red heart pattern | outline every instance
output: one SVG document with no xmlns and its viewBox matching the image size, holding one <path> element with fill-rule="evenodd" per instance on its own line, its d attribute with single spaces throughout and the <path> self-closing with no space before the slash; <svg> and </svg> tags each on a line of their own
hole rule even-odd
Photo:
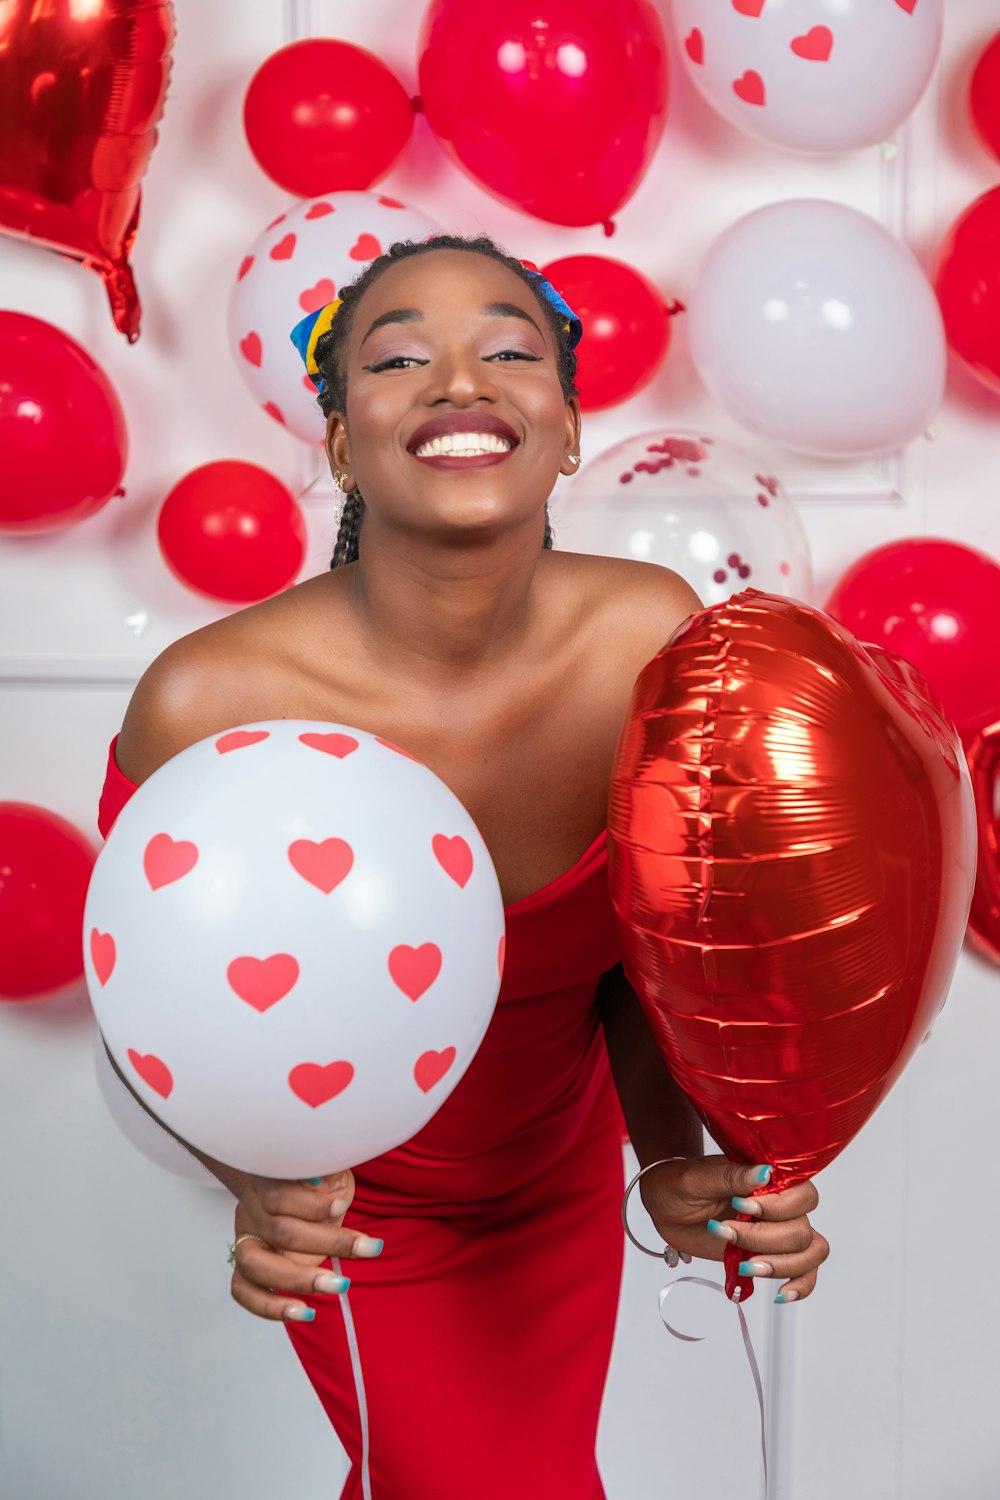
<svg viewBox="0 0 1000 1500">
<path fill-rule="evenodd" d="M 380 196 L 377 201 L 380 205 L 395 209 L 402 209 L 406 206 L 398 200 L 387 196 Z"/>
<path fill-rule="evenodd" d="M 262 342 L 257 332 L 250 332 L 239 342 L 239 348 L 242 355 L 247 362 L 256 367 L 260 367 L 263 355 Z"/>
<path fill-rule="evenodd" d="M 265 730 L 252 731 L 246 730 L 234 730 L 223 735 L 215 743 L 215 748 L 218 753 L 222 754 L 260 742 L 269 738 L 270 732 Z"/>
<path fill-rule="evenodd" d="M 505 955 L 506 939 L 505 934 L 500 937 L 498 948 L 498 966 L 499 976 L 502 981 L 505 959 Z"/>
<path fill-rule="evenodd" d="M 291 258 L 295 250 L 296 240 L 295 234 L 289 233 L 274 245 L 269 252 L 270 258 L 274 260 L 286 260 Z"/>
<path fill-rule="evenodd" d="M 467 842 L 460 836 L 448 837 L 442 834 L 436 834 L 432 840 L 432 847 L 436 860 L 444 871 L 463 889 L 472 873 L 474 863 L 472 851 Z"/>
<path fill-rule="evenodd" d="M 199 855 L 198 847 L 191 841 L 175 841 L 166 833 L 159 833 L 149 840 L 143 855 L 143 869 L 151 888 L 155 891 L 183 877 L 196 865 Z"/>
<path fill-rule="evenodd" d="M 407 945 L 399 945 L 391 951 L 388 961 L 389 972 L 394 982 L 400 990 L 415 1002 L 426 992 L 438 977 L 442 966 L 442 953 L 436 944 L 428 942 L 417 948 Z"/>
<path fill-rule="evenodd" d="M 173 1079 L 169 1069 L 161 1059 L 153 1054 L 141 1054 L 130 1048 L 127 1052 L 129 1061 L 140 1078 L 155 1092 L 165 1099 L 169 1097 L 173 1087 Z"/>
<path fill-rule="evenodd" d="M 339 733 L 320 733 L 308 732 L 299 736 L 300 741 L 309 748 L 313 748 L 341 759 L 359 749 L 359 743 L 354 737 Z"/>
<path fill-rule="evenodd" d="M 314 1109 L 329 1101 L 344 1091 L 352 1081 L 356 1070 L 350 1062 L 339 1060 L 325 1065 L 309 1062 L 299 1064 L 289 1072 L 288 1081 L 291 1090 L 299 1099 Z"/>
<path fill-rule="evenodd" d="M 287 213 L 282 212 L 269 222 L 265 227 L 266 230 L 269 230 L 284 222 L 287 217 Z"/>
<path fill-rule="evenodd" d="M 305 313 L 317 311 L 333 301 L 336 295 L 336 288 L 334 282 L 329 278 L 321 278 L 314 286 L 303 291 L 298 298 L 299 304 Z"/>
<path fill-rule="evenodd" d="M 279 407 L 273 401 L 268 401 L 262 404 L 262 409 L 271 417 L 282 425 L 287 425 L 285 419 L 284 415 Z"/>
<path fill-rule="evenodd" d="M 288 847 L 288 858 L 295 871 L 311 884 L 327 894 L 331 893 L 343 880 L 351 870 L 354 860 L 353 850 L 347 842 L 339 838 L 332 837 L 320 842 L 302 839 L 295 841 Z"/>
<path fill-rule="evenodd" d="M 312 204 L 304 216 L 308 220 L 314 220 L 334 212 L 334 206 L 328 202 L 324 201 L 319 201 Z"/>
<path fill-rule="evenodd" d="M 298 981 L 300 971 L 298 962 L 291 954 L 279 953 L 264 959 L 243 955 L 231 961 L 227 968 L 227 980 L 237 996 L 258 1011 L 262 1013 L 285 997 Z"/>
<path fill-rule="evenodd" d="M 252 254 L 246 256 L 241 263 L 237 276 L 238 281 L 243 279 L 254 263 L 255 258 Z"/>
<path fill-rule="evenodd" d="M 755 70 L 747 70 L 740 78 L 734 81 L 732 86 L 735 93 L 743 102 L 753 105 L 765 105 L 765 89 L 763 79 Z"/>
<path fill-rule="evenodd" d="M 763 11 L 766 0 L 732 0 L 734 10 L 743 15 L 754 18 L 759 17 Z"/>
<path fill-rule="evenodd" d="M 684 44 L 686 52 L 693 63 L 700 65 L 704 63 L 704 41 L 702 33 L 698 28 L 694 28 L 687 36 Z"/>
<path fill-rule="evenodd" d="M 414 1078 L 419 1088 L 427 1094 L 447 1073 L 455 1061 L 456 1049 L 452 1046 L 440 1051 L 429 1050 L 419 1057 L 414 1067 Z"/>
<path fill-rule="evenodd" d="M 792 52 L 803 59 L 825 62 L 830 58 L 833 45 L 833 34 L 829 27 L 818 25 L 811 28 L 808 33 L 795 37 L 790 44 Z"/>
<path fill-rule="evenodd" d="M 350 258 L 357 261 L 363 261 L 373 259 L 382 253 L 378 239 L 373 234 L 363 233 L 359 237 L 349 253 Z"/>
<path fill-rule="evenodd" d="M 916 7 L 917 0 L 896 0 L 897 5 L 908 14 L 912 15 Z"/>
<path fill-rule="evenodd" d="M 113 971 L 116 963 L 116 945 L 111 933 L 101 933 L 97 928 L 93 928 L 90 937 L 90 949 L 93 966 L 101 986 L 105 986 Z"/>
</svg>

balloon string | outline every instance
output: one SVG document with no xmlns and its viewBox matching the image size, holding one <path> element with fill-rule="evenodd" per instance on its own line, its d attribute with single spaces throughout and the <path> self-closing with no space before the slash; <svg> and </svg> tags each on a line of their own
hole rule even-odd
<svg viewBox="0 0 1000 1500">
<path fill-rule="evenodd" d="M 760 1422 L 760 1436 L 764 1475 L 766 1489 L 768 1481 L 768 1469 L 764 1401 L 762 1383 L 750 1333 L 739 1298 L 738 1287 L 732 1299 L 737 1310 L 746 1354 L 757 1394 Z M 690 1342 L 702 1341 L 702 1337 L 683 1334 L 671 1325 L 664 1314 L 664 1307 L 667 1298 L 680 1284 L 689 1283 L 715 1290 L 725 1296 L 726 1290 L 722 1283 L 697 1276 L 681 1276 L 662 1288 L 659 1294 L 660 1316 L 669 1333 L 679 1340 Z"/>
<path fill-rule="evenodd" d="M 363 1500 L 372 1500 L 369 1466 L 369 1434 L 368 1411 L 356 1331 L 347 1291 L 338 1296 L 341 1308 L 349 1351 L 358 1407 L 362 1443 L 361 1476 Z M 342 1274 L 339 1259 L 331 1257 L 331 1263 L 337 1276 Z"/>
</svg>

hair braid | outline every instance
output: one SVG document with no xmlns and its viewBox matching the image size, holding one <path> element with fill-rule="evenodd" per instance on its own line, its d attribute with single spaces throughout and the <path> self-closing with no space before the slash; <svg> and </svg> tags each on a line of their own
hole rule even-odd
<svg viewBox="0 0 1000 1500">
<path fill-rule="evenodd" d="M 343 411 L 346 405 L 346 377 L 341 361 L 357 303 L 370 286 L 391 266 L 401 260 L 436 250 L 455 249 L 489 256 L 517 274 L 531 289 L 556 340 L 560 384 L 567 401 L 578 394 L 575 382 L 577 363 L 575 352 L 566 338 L 562 318 L 535 285 L 534 278 L 525 266 L 485 235 L 468 238 L 443 234 L 421 241 L 401 241 L 393 243 L 382 255 L 373 259 L 353 282 L 340 289 L 341 307 L 328 332 L 322 335 L 316 345 L 316 359 L 325 387 L 317 399 L 324 416 L 336 409 Z M 330 569 L 358 560 L 360 532 L 365 511 L 364 499 L 357 489 L 346 496 Z M 548 509 L 546 505 L 543 549 L 553 549 L 553 535 Z"/>
</svg>

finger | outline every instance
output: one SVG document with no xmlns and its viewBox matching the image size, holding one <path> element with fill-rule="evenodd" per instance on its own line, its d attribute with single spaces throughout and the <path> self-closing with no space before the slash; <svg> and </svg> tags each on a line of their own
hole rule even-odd
<svg viewBox="0 0 1000 1500">
<path fill-rule="evenodd" d="M 801 1300 L 809 1296 L 815 1288 L 817 1280 L 817 1272 L 814 1271 L 806 1276 L 790 1280 L 781 1287 L 775 1297 L 775 1302 L 781 1305 Z"/>
<path fill-rule="evenodd" d="M 766 1260 L 756 1256 L 745 1259 L 739 1264 L 739 1275 L 763 1279 L 797 1279 L 815 1275 L 820 1265 L 829 1257 L 829 1246 L 824 1237 L 815 1233 L 813 1242 L 807 1250 L 797 1254 L 769 1255 Z"/>
<path fill-rule="evenodd" d="M 750 1214 L 754 1217 L 770 1221 L 798 1217 L 814 1212 L 819 1203 L 819 1195 L 814 1183 L 810 1180 L 785 1190 L 750 1197 L 734 1196 L 732 1203 L 737 1212 Z"/>
<path fill-rule="evenodd" d="M 354 1195 L 354 1174 L 348 1171 L 317 1179 L 305 1179 L 298 1182 L 262 1178 L 254 1179 L 258 1201 L 267 1214 L 273 1217 L 287 1216 L 317 1222 L 341 1221 L 349 1208 Z"/>
<path fill-rule="evenodd" d="M 382 1253 L 383 1241 L 329 1220 L 323 1225 L 284 1215 L 267 1219 L 255 1229 L 272 1249 L 281 1253 L 294 1252 L 326 1258 L 374 1258 Z M 239 1249 L 249 1251 L 245 1263 L 253 1264 L 255 1249 L 262 1252 L 265 1247 L 247 1242 Z"/>
<path fill-rule="evenodd" d="M 710 1221 L 711 1232 L 718 1238 L 734 1244 L 751 1254 L 766 1255 L 801 1252 L 808 1249 L 813 1242 L 814 1230 L 808 1219 L 803 1217 L 795 1220 L 770 1223 L 760 1222 Z"/>
</svg>

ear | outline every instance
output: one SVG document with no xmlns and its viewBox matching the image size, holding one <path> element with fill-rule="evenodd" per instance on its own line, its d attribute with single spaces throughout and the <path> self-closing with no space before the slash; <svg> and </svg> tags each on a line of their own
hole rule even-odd
<svg viewBox="0 0 1000 1500">
<path fill-rule="evenodd" d="M 565 441 L 563 461 L 560 466 L 560 473 L 567 475 L 575 474 L 579 468 L 581 421 L 580 403 L 576 396 L 566 403 L 565 414 Z"/>
<path fill-rule="evenodd" d="M 343 414 L 333 410 L 328 417 L 325 446 L 332 473 L 343 475 L 342 487 L 345 493 L 350 493 L 356 486 L 350 467 L 350 444 Z"/>
</svg>

